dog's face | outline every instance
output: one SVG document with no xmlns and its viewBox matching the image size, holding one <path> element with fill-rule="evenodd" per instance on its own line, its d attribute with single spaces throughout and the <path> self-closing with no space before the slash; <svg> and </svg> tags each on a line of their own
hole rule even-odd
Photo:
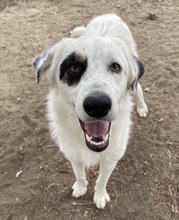
<svg viewBox="0 0 179 220">
<path fill-rule="evenodd" d="M 143 73 L 143 67 L 140 61 L 130 53 L 130 49 L 119 39 L 115 38 L 103 38 L 90 38 L 64 39 L 59 43 L 51 47 L 34 59 L 33 64 L 37 71 L 37 83 L 39 83 L 42 74 L 47 73 L 49 79 L 53 87 L 60 93 L 64 94 L 63 98 L 68 99 L 67 102 L 74 108 L 85 137 L 86 144 L 91 150 L 99 152 L 104 150 L 107 148 L 109 141 L 109 135 L 111 123 L 116 118 L 121 102 L 125 95 L 128 88 L 134 88 L 138 80 Z"/>
</svg>

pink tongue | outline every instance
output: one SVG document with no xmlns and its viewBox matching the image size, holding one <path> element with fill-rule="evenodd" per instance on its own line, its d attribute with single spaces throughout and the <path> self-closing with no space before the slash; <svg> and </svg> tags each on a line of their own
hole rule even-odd
<svg viewBox="0 0 179 220">
<path fill-rule="evenodd" d="M 89 136 L 96 137 L 100 137 L 107 134 L 108 132 L 110 123 L 108 122 L 102 121 L 98 121 L 96 122 L 88 123 L 84 123 L 84 126 L 86 131 Z"/>
</svg>

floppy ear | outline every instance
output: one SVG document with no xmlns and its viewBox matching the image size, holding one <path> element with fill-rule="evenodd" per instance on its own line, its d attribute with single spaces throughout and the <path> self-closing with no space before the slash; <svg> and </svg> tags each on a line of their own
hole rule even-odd
<svg viewBox="0 0 179 220">
<path fill-rule="evenodd" d="M 135 73 L 134 73 L 135 75 L 132 83 L 131 84 L 131 89 L 134 90 L 138 87 L 137 86 L 139 80 L 142 76 L 144 73 L 144 66 L 142 62 L 135 56 L 133 57 L 134 61 L 134 69 Z"/>
<path fill-rule="evenodd" d="M 47 73 L 51 65 L 54 55 L 55 55 L 56 45 L 54 45 L 50 47 L 33 59 L 33 65 L 36 71 L 36 82 L 38 85 L 40 81 L 42 76 L 43 75 Z"/>
</svg>

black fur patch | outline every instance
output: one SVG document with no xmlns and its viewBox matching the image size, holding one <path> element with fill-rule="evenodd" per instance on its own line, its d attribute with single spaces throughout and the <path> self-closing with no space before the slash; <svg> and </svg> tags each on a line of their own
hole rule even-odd
<svg viewBox="0 0 179 220">
<path fill-rule="evenodd" d="M 142 62 L 138 59 L 136 59 L 138 66 L 138 80 L 143 76 L 144 72 L 144 66 Z"/>
<path fill-rule="evenodd" d="M 135 89 L 137 86 L 137 84 L 139 80 L 143 75 L 145 70 L 144 71 L 144 66 L 142 62 L 136 57 L 134 55 L 134 58 L 137 64 L 138 68 L 138 70 L 136 78 L 132 84 L 131 86 L 132 90 L 136 90 Z"/>
<path fill-rule="evenodd" d="M 61 80 L 69 86 L 75 85 L 78 84 L 83 74 L 86 70 L 87 66 L 87 58 L 80 54 L 78 54 L 74 52 L 75 53 L 70 54 L 62 63 L 60 67 L 60 80 Z M 76 70 L 77 71 L 72 71 L 72 67 L 75 66 Z"/>
</svg>

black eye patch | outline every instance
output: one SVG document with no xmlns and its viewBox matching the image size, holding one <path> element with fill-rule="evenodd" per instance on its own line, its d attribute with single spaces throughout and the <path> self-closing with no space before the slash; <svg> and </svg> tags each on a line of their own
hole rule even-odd
<svg viewBox="0 0 179 220">
<path fill-rule="evenodd" d="M 83 74 L 86 70 L 87 66 L 87 58 L 83 56 L 85 55 L 78 54 L 74 52 L 75 53 L 70 54 L 62 63 L 60 66 L 60 80 L 61 80 L 69 86 L 75 85 L 78 84 Z"/>
</svg>

